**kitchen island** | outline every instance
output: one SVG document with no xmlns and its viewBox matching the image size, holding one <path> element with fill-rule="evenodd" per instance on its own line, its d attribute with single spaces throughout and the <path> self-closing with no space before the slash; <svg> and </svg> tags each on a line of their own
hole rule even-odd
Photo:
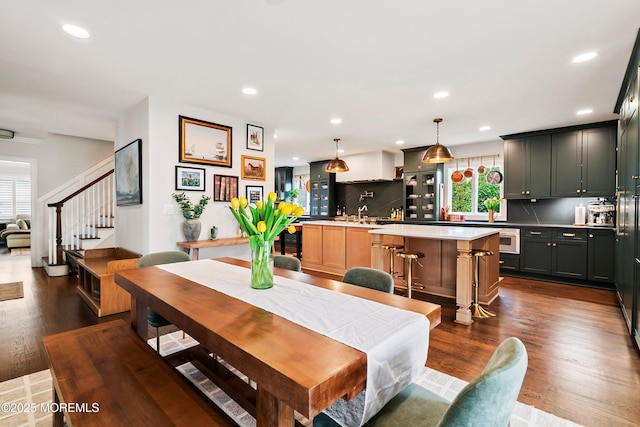
<svg viewBox="0 0 640 427">
<path fill-rule="evenodd" d="M 371 267 L 383 269 L 388 255 L 381 247 L 382 243 L 387 243 L 389 238 L 403 238 L 404 251 L 421 252 L 426 256 L 418 261 L 423 265 L 413 269 L 413 284 L 428 293 L 455 298 L 457 307 L 455 319 L 456 323 L 469 324 L 473 323 L 470 307 L 473 301 L 474 260 L 472 254 L 473 250 L 488 250 L 493 252 L 492 256 L 484 257 L 480 260 L 479 287 L 479 303 L 490 304 L 499 294 L 499 229 L 495 228 L 476 227 L 430 226 L 403 224 L 390 224 L 368 231 L 372 236 L 372 256 Z"/>
<path fill-rule="evenodd" d="M 405 251 L 421 252 L 426 256 L 418 261 L 423 265 L 414 265 L 412 274 L 414 290 L 455 299 L 457 307 L 455 322 L 465 324 L 473 323 L 470 308 L 473 298 L 472 282 L 475 273 L 472 253 L 474 249 L 490 250 L 495 254 L 480 260 L 480 271 L 479 302 L 485 305 L 489 304 L 499 295 L 499 228 L 401 224 L 369 224 L 347 223 L 343 221 L 308 221 L 303 223 L 304 234 L 302 263 L 303 269 L 341 275 L 350 268 L 357 266 L 370 267 L 388 271 L 389 255 L 380 245 L 389 243 L 402 244 Z M 402 263 L 397 257 L 395 271 L 403 273 Z M 397 288 L 402 289 L 404 284 L 401 277 L 395 281 Z"/>
</svg>

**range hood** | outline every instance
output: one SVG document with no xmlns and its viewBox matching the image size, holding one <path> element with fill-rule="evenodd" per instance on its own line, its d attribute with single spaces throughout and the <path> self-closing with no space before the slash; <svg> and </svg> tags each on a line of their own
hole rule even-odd
<svg viewBox="0 0 640 427">
<path fill-rule="evenodd" d="M 350 183 L 354 182 L 391 181 L 394 179 L 395 154 L 385 151 L 373 151 L 375 152 L 364 153 L 356 155 L 340 157 L 349 165 L 349 171 L 340 173 L 336 173 L 336 182 Z"/>
</svg>

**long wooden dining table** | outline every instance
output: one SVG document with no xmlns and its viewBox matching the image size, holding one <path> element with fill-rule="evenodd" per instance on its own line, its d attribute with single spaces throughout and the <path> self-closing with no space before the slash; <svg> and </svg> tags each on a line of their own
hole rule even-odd
<svg viewBox="0 0 640 427">
<path fill-rule="evenodd" d="M 209 351 L 222 358 L 257 384 L 255 415 L 258 426 L 294 426 L 294 410 L 310 419 L 340 398 L 351 399 L 364 389 L 367 381 L 367 354 L 270 312 L 159 267 L 155 266 L 116 272 L 115 282 L 132 295 L 131 325 L 140 337 L 146 340 L 148 336 L 147 307 L 151 308 L 191 336 Z M 275 275 L 427 316 L 430 329 L 440 324 L 441 309 L 438 305 L 381 292 L 303 273 L 275 268 Z M 249 269 L 249 262 L 231 258 L 219 258 L 214 260 Z"/>
</svg>

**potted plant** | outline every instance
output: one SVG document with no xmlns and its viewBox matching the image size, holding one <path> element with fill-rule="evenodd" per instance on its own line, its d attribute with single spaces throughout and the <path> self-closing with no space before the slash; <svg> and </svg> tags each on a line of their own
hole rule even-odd
<svg viewBox="0 0 640 427">
<path fill-rule="evenodd" d="M 201 224 L 199 219 L 205 207 L 208 203 L 211 197 L 203 195 L 198 203 L 194 205 L 188 197 L 183 193 L 174 193 L 172 196 L 180 206 L 185 220 L 183 224 L 183 231 L 185 240 L 190 242 L 198 240 L 201 230 Z"/>
</svg>

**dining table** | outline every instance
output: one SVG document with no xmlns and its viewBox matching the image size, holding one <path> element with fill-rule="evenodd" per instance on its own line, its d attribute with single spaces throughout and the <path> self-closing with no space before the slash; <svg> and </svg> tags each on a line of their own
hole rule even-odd
<svg viewBox="0 0 640 427">
<path fill-rule="evenodd" d="M 250 288 L 250 265 L 248 261 L 231 258 L 217 258 L 147 267 L 116 272 L 115 282 L 132 295 L 131 326 L 143 340 L 148 338 L 147 308 L 151 308 L 198 341 L 200 345 L 244 374 L 256 385 L 255 414 L 256 426 L 294 426 L 296 411 L 310 420 L 323 410 L 344 425 L 362 425 L 423 370 L 427 356 L 429 331 L 440 323 L 441 310 L 439 305 L 349 284 L 327 278 L 276 268 L 273 289 L 259 290 Z"/>
</svg>

